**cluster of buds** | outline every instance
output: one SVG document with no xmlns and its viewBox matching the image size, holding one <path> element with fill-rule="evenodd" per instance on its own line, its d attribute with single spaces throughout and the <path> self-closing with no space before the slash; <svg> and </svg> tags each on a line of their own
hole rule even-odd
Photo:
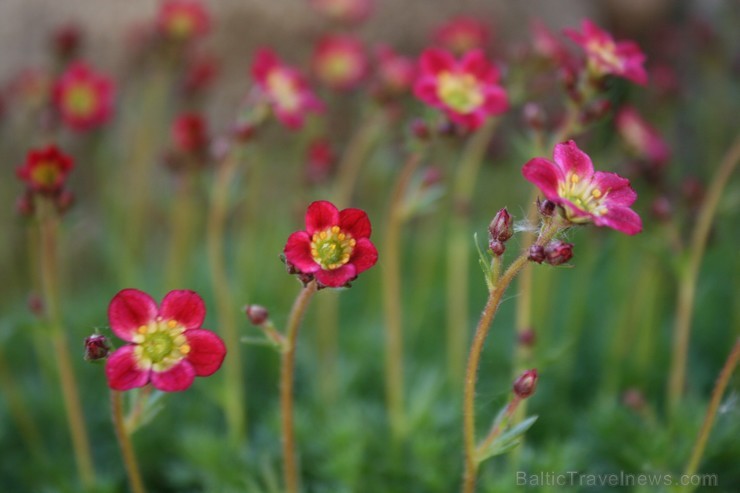
<svg viewBox="0 0 740 493">
<path fill-rule="evenodd" d="M 556 266 L 561 265 L 569 261 L 573 255 L 573 244 L 561 241 L 556 239 L 551 241 L 545 246 L 535 244 L 530 247 L 528 259 L 533 262 L 540 263 L 544 262 L 550 265 Z"/>
<path fill-rule="evenodd" d="M 74 166 L 74 162 L 71 157 L 63 153 L 53 144 L 44 148 L 30 150 L 23 165 L 17 168 L 16 173 L 19 179 L 26 184 L 26 189 L 17 202 L 17 210 L 20 215 L 25 216 L 33 215 L 36 210 L 36 198 L 43 198 L 49 200 L 60 214 L 69 209 L 74 202 L 74 195 L 64 188 L 67 176 Z"/>
<path fill-rule="evenodd" d="M 497 256 L 501 256 L 505 251 L 505 243 L 514 235 L 513 220 L 506 208 L 502 208 L 495 216 L 489 225 L 489 248 L 492 253 Z"/>
</svg>

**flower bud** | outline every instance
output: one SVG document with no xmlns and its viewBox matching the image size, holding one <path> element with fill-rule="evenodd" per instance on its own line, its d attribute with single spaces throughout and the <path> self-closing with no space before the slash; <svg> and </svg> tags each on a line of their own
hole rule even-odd
<svg viewBox="0 0 740 493">
<path fill-rule="evenodd" d="M 532 369 L 524 372 L 516 379 L 513 385 L 513 390 L 517 397 L 524 399 L 532 395 L 535 391 L 538 378 L 538 374 L 536 369 Z"/>
<path fill-rule="evenodd" d="M 541 131 L 545 127 L 546 121 L 546 117 L 542 106 L 533 102 L 529 102 L 524 105 L 522 113 L 525 125 L 533 130 Z"/>
<path fill-rule="evenodd" d="M 530 247 L 528 256 L 528 260 L 538 263 L 542 263 L 544 261 L 545 257 L 544 247 L 535 244 Z"/>
<path fill-rule="evenodd" d="M 414 119 L 410 125 L 410 129 L 413 136 L 418 139 L 422 141 L 426 141 L 430 138 L 431 134 L 428 124 L 424 120 L 420 119 Z"/>
<path fill-rule="evenodd" d="M 651 205 L 651 212 L 656 219 L 660 221 L 668 221 L 672 216 L 672 206 L 670 200 L 666 196 L 662 195 L 655 198 Z"/>
<path fill-rule="evenodd" d="M 28 308 L 31 313 L 35 316 L 40 318 L 44 316 L 44 304 L 43 299 L 39 295 L 35 293 L 31 293 L 28 298 L 27 303 Z"/>
<path fill-rule="evenodd" d="M 541 215 L 545 217 L 549 217 L 553 215 L 555 211 L 556 205 L 555 203 L 551 201 L 546 199 L 542 200 L 538 199 L 537 203 L 538 209 Z"/>
<path fill-rule="evenodd" d="M 525 329 L 518 334 L 518 340 L 519 344 L 525 347 L 530 348 L 534 346 L 536 342 L 536 334 L 534 330 L 530 327 Z"/>
<path fill-rule="evenodd" d="M 94 334 L 85 338 L 84 344 L 85 348 L 84 353 L 84 359 L 87 361 L 95 361 L 105 359 L 108 355 L 110 348 L 106 337 L 101 334 Z"/>
<path fill-rule="evenodd" d="M 573 244 L 561 241 L 562 240 L 553 240 L 544 248 L 545 262 L 554 266 L 560 265 L 570 260 L 573 255 Z"/>
<path fill-rule="evenodd" d="M 513 224 L 513 220 L 506 208 L 501 208 L 497 213 L 489 225 L 489 238 L 491 242 L 497 241 L 503 243 L 509 240 L 514 235 Z"/>
<path fill-rule="evenodd" d="M 247 305 L 245 308 L 245 313 L 247 317 L 252 324 L 256 326 L 260 326 L 264 324 L 269 318 L 269 314 L 268 310 L 264 307 L 260 305 Z"/>
<path fill-rule="evenodd" d="M 505 244 L 499 241 L 495 240 L 490 240 L 489 243 L 489 249 L 494 255 L 499 256 L 503 255 L 505 251 Z"/>
</svg>

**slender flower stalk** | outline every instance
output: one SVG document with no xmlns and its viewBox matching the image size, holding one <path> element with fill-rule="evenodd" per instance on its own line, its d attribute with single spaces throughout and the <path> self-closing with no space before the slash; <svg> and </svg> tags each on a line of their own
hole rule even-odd
<svg viewBox="0 0 740 493">
<path fill-rule="evenodd" d="M 680 274 L 675 322 L 673 333 L 673 345 L 668 392 L 668 404 L 670 412 L 675 412 L 681 400 L 684 390 L 691 321 L 694 306 L 697 282 L 702 259 L 713 220 L 721 195 L 740 159 L 740 136 L 738 136 L 724 157 L 708 190 L 693 231 L 690 246 L 690 256 L 687 264 Z"/>
<path fill-rule="evenodd" d="M 171 205 L 171 230 L 169 251 L 167 255 L 166 274 L 166 289 L 176 289 L 184 284 L 185 280 L 183 274 L 188 271 L 182 267 L 189 264 L 188 256 L 191 252 L 197 206 L 194 201 L 197 169 L 186 169 L 176 177 L 177 181 L 174 199 Z"/>
<path fill-rule="evenodd" d="M 401 251 L 400 238 L 401 228 L 405 218 L 403 212 L 403 198 L 415 171 L 419 168 L 423 155 L 420 150 L 409 156 L 396 182 L 392 192 L 386 222 L 384 255 L 385 259 L 382 268 L 383 301 L 386 325 L 385 337 L 386 343 L 385 380 L 387 409 L 392 435 L 396 440 L 400 440 L 405 432 L 406 416 L 404 404 L 403 335 L 403 313 L 401 301 L 401 272 L 400 257 Z"/>
<path fill-rule="evenodd" d="M 145 493 L 145 489 L 141 477 L 136 457 L 131 440 L 130 433 L 125 424 L 123 409 L 123 393 L 115 390 L 111 390 L 111 404 L 112 418 L 116 434 L 118 440 L 130 486 L 132 493 Z"/>
<path fill-rule="evenodd" d="M 300 292 L 293 305 L 287 322 L 285 347 L 281 355 L 280 388 L 280 404 L 282 431 L 282 441 L 284 468 L 284 474 L 285 492 L 290 493 L 297 493 L 299 489 L 299 478 L 297 465 L 293 413 L 293 405 L 295 362 L 295 354 L 298 332 L 305 313 L 311 299 L 317 290 L 317 280 L 311 280 Z"/>
<path fill-rule="evenodd" d="M 227 390 L 224 403 L 226 418 L 230 431 L 229 436 L 233 443 L 241 443 L 246 435 L 245 392 L 243 383 L 241 353 L 236 321 L 236 311 L 224 256 L 225 223 L 228 210 L 229 188 L 234 180 L 239 164 L 238 156 L 232 151 L 217 169 L 212 192 L 207 228 L 207 253 L 219 327 L 230 352 L 229 358 L 225 360 L 224 370 Z"/>
<path fill-rule="evenodd" d="M 684 476 L 691 476 L 695 474 L 697 470 L 718 411 L 721 399 L 737 364 L 740 359 L 740 339 L 738 339 L 735 344 L 722 369 L 713 390 L 710 402 L 701 428 L 689 460 L 684 471 Z M 695 489 L 690 486 L 689 491 Z"/>
</svg>

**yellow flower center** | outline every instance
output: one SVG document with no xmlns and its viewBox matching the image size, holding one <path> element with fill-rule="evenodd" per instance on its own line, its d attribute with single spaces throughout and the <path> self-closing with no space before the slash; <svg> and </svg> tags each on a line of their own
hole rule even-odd
<svg viewBox="0 0 740 493">
<path fill-rule="evenodd" d="M 174 320 L 164 320 L 160 317 L 146 325 L 142 325 L 138 329 L 132 341 L 138 344 L 133 351 L 138 365 L 143 369 L 151 369 L 157 372 L 165 371 L 172 367 L 186 356 L 191 349 L 184 334 L 186 328 Z"/>
<path fill-rule="evenodd" d="M 600 59 L 600 65 L 605 65 L 620 70 L 623 68 L 623 60 L 616 54 L 616 44 L 612 41 L 602 42 L 592 41 L 587 44 L 587 50 Z M 588 63 L 593 63 L 591 59 Z M 597 70 L 602 67 L 596 67 Z"/>
<path fill-rule="evenodd" d="M 356 240 L 349 234 L 341 231 L 337 225 L 320 232 L 314 234 L 310 244 L 312 258 L 326 270 L 334 270 L 348 263 L 354 248 L 356 244 Z"/>
<path fill-rule="evenodd" d="M 355 66 L 354 61 L 351 57 L 344 53 L 335 53 L 326 57 L 321 65 L 321 73 L 327 81 L 335 81 L 342 82 L 346 79 L 351 76 Z"/>
<path fill-rule="evenodd" d="M 94 110 L 97 102 L 94 90 L 86 84 L 77 84 L 66 92 L 64 99 L 65 103 L 65 108 L 71 113 L 76 116 L 86 116 L 91 114 Z"/>
<path fill-rule="evenodd" d="M 195 21 L 191 13 L 185 11 L 181 11 L 172 14 L 167 23 L 167 28 L 170 35 L 174 38 L 184 39 L 190 37 L 195 28 Z"/>
<path fill-rule="evenodd" d="M 582 180 L 580 176 L 575 173 L 569 173 L 565 182 L 559 184 L 559 195 L 569 200 L 579 208 L 593 215 L 602 215 L 608 211 L 602 200 L 608 191 L 604 191 L 593 185 L 591 181 Z M 566 214 L 571 222 L 589 222 L 588 218 L 571 217 L 566 209 Z"/>
<path fill-rule="evenodd" d="M 298 109 L 300 105 L 300 99 L 299 94 L 291 77 L 279 70 L 272 70 L 267 77 L 266 84 L 270 93 L 274 99 L 276 104 L 282 108 L 290 111 Z"/>
<path fill-rule="evenodd" d="M 38 186 L 45 188 L 51 187 L 55 185 L 58 179 L 60 172 L 58 165 L 52 161 L 43 161 L 37 165 L 32 169 L 30 177 L 32 182 Z"/>
<path fill-rule="evenodd" d="M 476 77 L 470 74 L 458 74 L 447 72 L 441 72 L 438 77 L 438 82 L 437 93 L 440 99 L 449 107 L 460 113 L 466 114 L 471 112 L 481 105 L 484 101 L 484 95 L 481 87 Z"/>
</svg>

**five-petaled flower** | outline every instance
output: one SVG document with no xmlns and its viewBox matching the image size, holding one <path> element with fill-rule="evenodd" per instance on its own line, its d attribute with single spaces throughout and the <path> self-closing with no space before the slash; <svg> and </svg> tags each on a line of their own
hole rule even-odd
<svg viewBox="0 0 740 493">
<path fill-rule="evenodd" d="M 27 155 L 25 163 L 16 170 L 17 176 L 27 184 L 29 191 L 46 194 L 58 194 L 63 188 L 67 176 L 74 166 L 74 161 L 71 157 L 63 153 L 54 145 L 50 145 L 44 148 L 30 150 Z"/>
<path fill-rule="evenodd" d="M 159 32 L 164 36 L 176 40 L 185 41 L 200 36 L 204 35 L 208 32 L 210 25 L 210 16 L 207 10 L 200 2 L 192 0 L 166 0 L 161 5 L 156 18 L 156 25 Z"/>
<path fill-rule="evenodd" d="M 538 187 L 547 199 L 561 206 L 565 218 L 572 223 L 580 224 L 592 222 L 598 226 L 606 226 L 630 235 L 640 232 L 642 228 L 641 217 L 630 208 L 637 197 L 628 180 L 614 173 L 595 171 L 590 157 L 578 148 L 573 140 L 556 145 L 553 154 L 554 162 L 540 157 L 532 159 L 525 164 L 522 170 L 524 177 Z"/>
<path fill-rule="evenodd" d="M 482 50 L 474 50 L 467 53 L 461 60 L 456 61 L 451 54 L 443 50 L 431 48 L 425 51 L 420 58 L 420 75 L 415 84 L 414 91 L 416 97 L 431 106 L 444 110 L 450 120 L 463 126 L 470 130 L 474 130 L 481 126 L 488 116 L 501 114 L 508 109 L 508 98 L 505 90 L 499 84 L 499 71 L 486 58 Z"/>
<path fill-rule="evenodd" d="M 106 123 L 112 114 L 114 98 L 114 82 L 107 76 L 95 71 L 84 62 L 75 62 L 69 66 L 55 83 L 53 89 L 53 100 L 56 108 L 65 124 L 77 131 L 86 131 Z"/>
<path fill-rule="evenodd" d="M 315 279 L 321 287 L 343 287 L 353 280 L 361 273 L 374 265 L 378 257 L 377 250 L 369 238 L 371 234 L 371 225 L 366 213 L 360 209 L 350 208 L 339 211 L 333 204 L 327 201 L 316 201 L 309 205 L 305 218 L 306 229 L 290 234 L 283 252 L 286 263 L 292 272 L 300 274 L 305 279 Z"/>
<path fill-rule="evenodd" d="M 357 38 L 347 35 L 327 35 L 318 40 L 312 59 L 312 69 L 318 79 L 328 87 L 338 90 L 349 90 L 355 88 L 361 83 L 367 72 L 368 64 L 364 46 Z"/>
<path fill-rule="evenodd" d="M 283 63 L 271 49 L 261 48 L 257 52 L 251 68 L 251 74 L 260 89 L 271 106 L 278 120 L 291 130 L 296 130 L 302 127 L 306 112 L 323 112 L 323 105 L 316 97 L 309 87 L 302 74 L 292 67 Z"/>
<path fill-rule="evenodd" d="M 601 29 L 590 20 L 586 19 L 582 22 L 582 33 L 568 28 L 563 32 L 586 51 L 589 70 L 598 78 L 609 74 L 625 78 L 643 86 L 647 83 L 647 73 L 644 67 L 645 56 L 636 43 L 632 41 L 615 41 L 609 33 Z"/>
<path fill-rule="evenodd" d="M 201 328 L 206 312 L 205 305 L 201 297 L 193 291 L 185 290 L 170 291 L 159 306 L 150 295 L 135 289 L 123 289 L 111 300 L 108 310 L 108 314 L 111 330 L 120 338 L 129 343 L 115 351 L 107 360 L 105 369 L 109 387 L 121 391 L 143 386 L 150 383 L 159 390 L 171 392 L 184 390 L 191 386 L 196 376 L 209 376 L 219 369 L 226 354 L 226 348 L 223 342 L 215 333 Z"/>
</svg>

